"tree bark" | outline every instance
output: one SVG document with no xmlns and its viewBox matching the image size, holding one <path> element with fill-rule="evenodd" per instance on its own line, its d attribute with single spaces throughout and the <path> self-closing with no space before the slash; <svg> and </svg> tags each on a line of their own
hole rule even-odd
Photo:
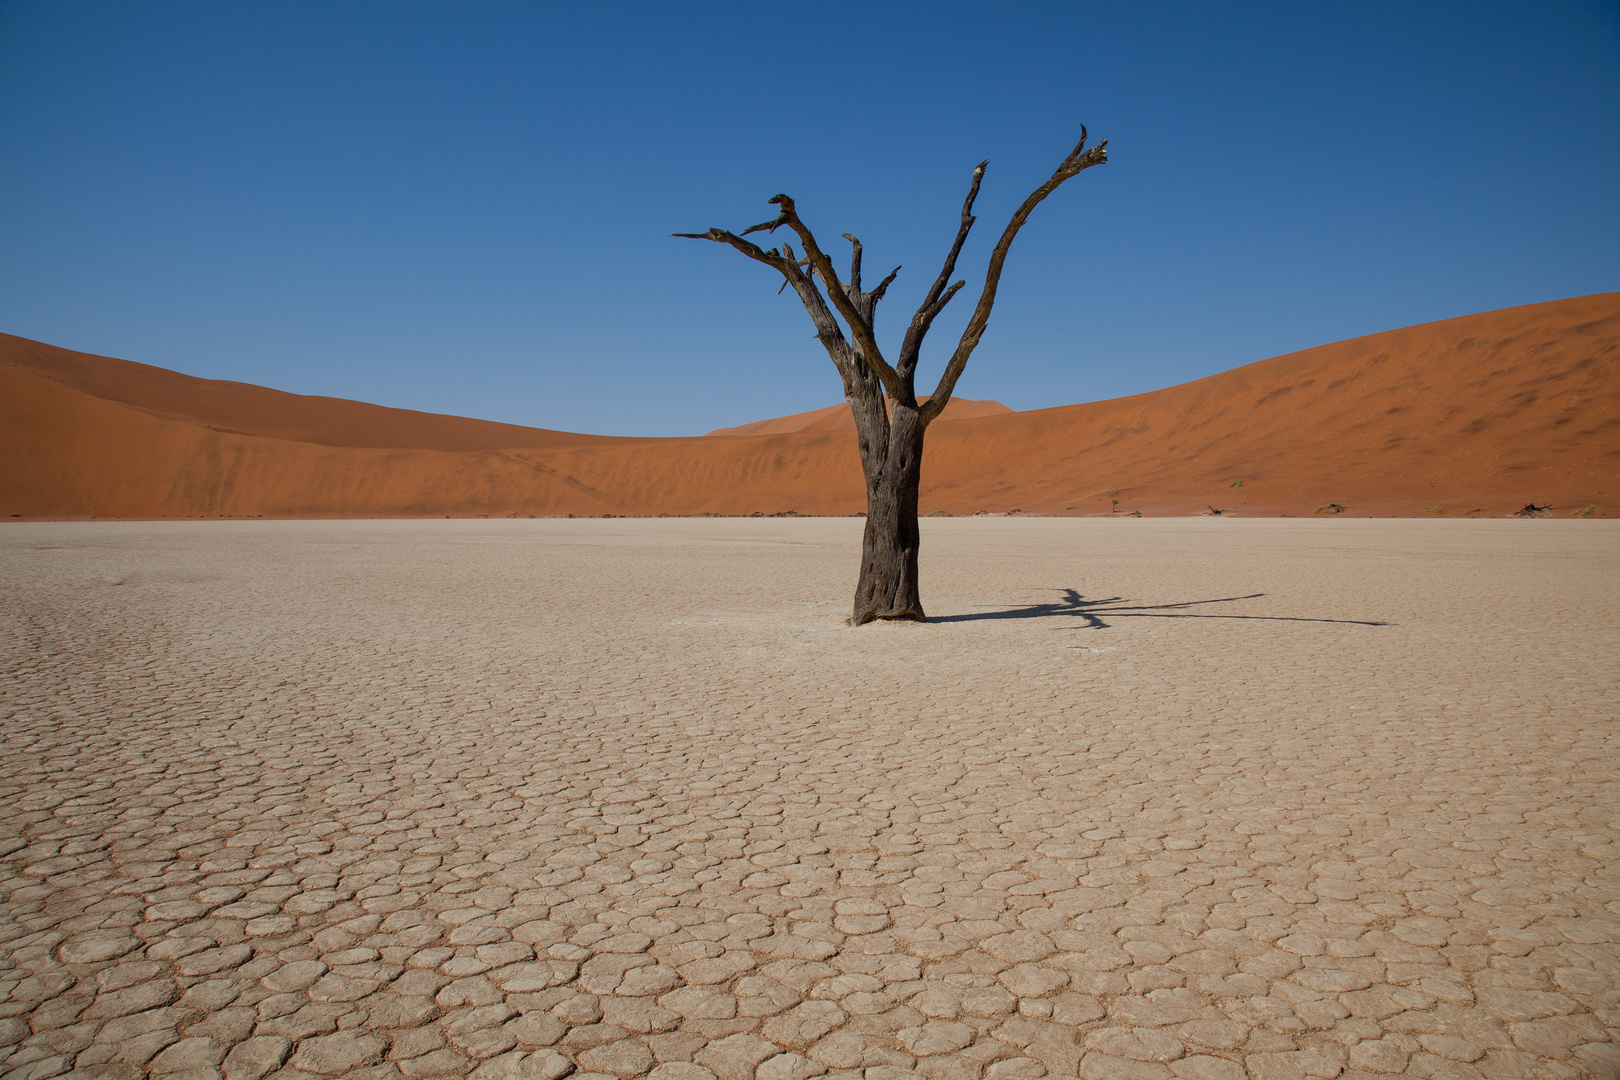
<svg viewBox="0 0 1620 1080">
<path fill-rule="evenodd" d="M 925 425 L 920 422 L 916 405 L 891 408 L 886 452 L 863 455 L 868 507 L 863 536 L 862 557 L 851 623 L 857 626 L 879 619 L 923 621 L 926 617 L 921 603 L 918 570 L 919 535 L 918 504 Z"/>
</svg>

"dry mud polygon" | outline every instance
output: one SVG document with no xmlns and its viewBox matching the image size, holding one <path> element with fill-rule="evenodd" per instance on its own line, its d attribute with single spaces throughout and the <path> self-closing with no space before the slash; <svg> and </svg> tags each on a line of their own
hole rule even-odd
<svg viewBox="0 0 1620 1080">
<path fill-rule="evenodd" d="M 1607 522 L 928 520 L 922 570 L 931 624 L 843 627 L 858 548 L 858 520 L 320 522 L 9 525 L 0 536 L 0 1071 L 8 1076 L 452 1077 L 901 1078 L 1582 1077 L 1620 1072 L 1620 803 L 1615 690 L 1620 641 L 1620 530 Z"/>
</svg>

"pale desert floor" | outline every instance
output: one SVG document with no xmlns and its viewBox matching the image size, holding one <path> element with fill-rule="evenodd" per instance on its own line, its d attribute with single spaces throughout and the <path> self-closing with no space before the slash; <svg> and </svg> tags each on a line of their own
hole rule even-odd
<svg viewBox="0 0 1620 1080">
<path fill-rule="evenodd" d="M 1620 1074 L 1620 796 L 1616 693 L 1620 635 L 1620 526 L 1546 521 L 940 520 L 925 522 L 924 596 L 937 623 L 844 628 L 860 522 L 844 519 L 15 524 L 0 529 L 0 1071 L 10 1076 L 390 1076 L 745 1078 L 930 1078 L 1559 1077 Z"/>
</svg>

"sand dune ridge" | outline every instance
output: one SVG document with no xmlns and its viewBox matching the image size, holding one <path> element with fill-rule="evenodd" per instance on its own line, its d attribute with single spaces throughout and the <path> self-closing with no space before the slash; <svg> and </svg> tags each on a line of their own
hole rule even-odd
<svg viewBox="0 0 1620 1080">
<path fill-rule="evenodd" d="M 1503 514 L 1530 502 L 1612 515 L 1620 508 L 1620 294 L 1610 293 L 1504 309 L 1371 335 L 1265 360 L 1183 385 L 1125 398 L 1016 413 L 994 402 L 961 403 L 969 415 L 930 431 L 922 492 L 922 512 L 1096 513 L 1306 515 L 1330 504 L 1356 516 Z M 0 516 L 76 518 L 518 516 L 794 513 L 849 514 L 865 509 L 853 431 L 838 429 L 838 407 L 713 433 L 778 428 L 724 437 L 645 439 L 586 435 L 424 413 L 214 381 L 0 334 Z"/>
</svg>

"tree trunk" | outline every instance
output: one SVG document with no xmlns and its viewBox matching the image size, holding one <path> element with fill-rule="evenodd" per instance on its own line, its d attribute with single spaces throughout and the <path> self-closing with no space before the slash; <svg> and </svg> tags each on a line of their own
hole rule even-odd
<svg viewBox="0 0 1620 1080">
<path fill-rule="evenodd" d="M 925 620 L 918 579 L 918 498 L 925 426 L 920 422 L 917 407 L 898 405 L 890 409 L 888 438 L 882 442 L 861 439 L 868 500 L 861 565 L 851 624 L 858 626 L 877 619 Z"/>
</svg>

